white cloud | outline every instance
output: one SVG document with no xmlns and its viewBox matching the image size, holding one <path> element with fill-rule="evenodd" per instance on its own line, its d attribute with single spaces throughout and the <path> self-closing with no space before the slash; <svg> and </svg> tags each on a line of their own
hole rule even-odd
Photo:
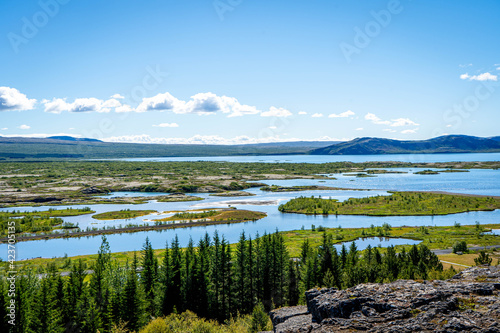
<svg viewBox="0 0 500 333">
<path fill-rule="evenodd" d="M 299 111 L 298 114 L 301 115 L 307 115 L 307 112 L 303 111 Z"/>
<path fill-rule="evenodd" d="M 31 128 L 30 126 L 24 124 L 18 127 L 18 128 L 23 130 L 27 130 Z"/>
<path fill-rule="evenodd" d="M 327 117 L 332 118 L 345 118 L 354 116 L 356 114 L 353 111 L 349 110 L 339 114 L 331 114 Z"/>
<path fill-rule="evenodd" d="M 130 105 L 124 104 L 120 106 L 115 108 L 115 112 L 120 113 L 130 112 L 134 112 L 135 111 Z"/>
<path fill-rule="evenodd" d="M 274 130 L 278 128 L 275 126 L 269 126 L 268 128 Z"/>
<path fill-rule="evenodd" d="M 160 123 L 162 124 L 154 125 L 152 126 L 155 127 L 160 127 L 164 128 L 166 127 L 173 128 L 178 127 L 180 126 L 176 123 Z"/>
<path fill-rule="evenodd" d="M 278 136 L 272 136 L 264 138 L 254 138 L 246 136 L 239 136 L 232 138 L 226 138 L 216 135 L 196 135 L 189 138 L 155 138 L 143 133 L 142 135 L 129 135 L 112 137 L 104 139 L 102 141 L 113 142 L 146 143 L 157 144 L 211 144 L 228 145 L 251 144 L 277 142 L 283 142 L 304 141 L 303 139 L 295 138 L 281 138 Z M 333 138 L 326 136 L 310 140 L 313 141 L 347 141 L 352 139 L 350 138 Z"/>
<path fill-rule="evenodd" d="M 384 129 L 381 131 L 393 133 L 398 132 L 396 130 L 392 129 Z"/>
<path fill-rule="evenodd" d="M 26 95 L 19 92 L 17 89 L 3 86 L 0 89 L 0 111 L 12 111 L 16 110 L 19 111 L 25 110 L 29 110 L 33 109 L 37 99 L 28 99 Z"/>
<path fill-rule="evenodd" d="M 473 81 L 471 80 L 478 81 L 496 81 L 498 80 L 498 76 L 496 75 L 494 75 L 488 72 L 477 75 L 469 75 L 468 73 L 460 75 L 460 79 L 465 80 L 467 79 Z"/>
<path fill-rule="evenodd" d="M 407 118 L 399 118 L 390 120 L 383 120 L 379 118 L 379 117 L 372 113 L 367 113 L 363 119 L 368 120 L 375 124 L 380 125 L 388 125 L 392 127 L 414 126 L 419 126 L 419 124 Z"/>
<path fill-rule="evenodd" d="M 317 118 L 323 117 L 323 114 L 321 113 L 315 113 L 310 117 Z"/>
<path fill-rule="evenodd" d="M 220 112 L 228 114 L 228 117 L 242 116 L 248 114 L 256 114 L 260 112 L 256 107 L 242 104 L 238 102 L 236 98 L 224 96 L 218 96 L 212 93 L 200 93 L 193 95 L 189 101 L 183 101 L 176 98 L 167 92 L 148 98 L 144 98 L 136 109 L 137 112 L 156 111 L 171 111 L 178 114 L 193 114 L 204 115 L 213 114 Z"/>
<path fill-rule="evenodd" d="M 54 98 L 51 100 L 46 99 L 42 100 L 45 108 L 45 112 L 60 113 L 65 111 L 72 112 L 109 112 L 113 110 L 118 113 L 131 112 L 164 111 L 170 111 L 177 114 L 187 114 L 212 115 L 219 112 L 225 114 L 230 117 L 259 114 L 264 117 L 287 117 L 293 115 L 290 111 L 283 108 L 272 107 L 267 111 L 262 111 L 253 106 L 242 104 L 234 97 L 220 96 L 210 92 L 194 94 L 188 101 L 181 100 L 167 92 L 151 97 L 143 98 L 137 107 L 134 107 L 126 104 L 122 104 L 119 100 L 125 98 L 119 94 L 113 94 L 109 100 L 102 100 L 95 98 L 79 98 L 71 102 L 64 98 Z"/>
<path fill-rule="evenodd" d="M 98 112 L 103 113 L 110 112 L 111 108 L 115 108 L 121 107 L 121 103 L 115 99 L 110 99 L 105 101 L 95 98 L 79 98 L 75 99 L 72 103 L 68 103 L 65 99 L 58 98 L 54 98 L 51 100 L 41 100 L 45 108 L 45 112 L 54 113 L 60 113 L 65 111 L 72 112 Z"/>
<path fill-rule="evenodd" d="M 412 126 L 418 126 L 420 125 L 411 120 L 407 118 L 400 118 L 392 120 L 393 123 L 390 125 L 393 127 Z"/>
<path fill-rule="evenodd" d="M 368 120 L 374 123 L 374 124 L 385 125 L 389 125 L 392 123 L 389 121 L 384 121 L 379 118 L 379 117 L 372 113 L 367 113 L 364 118 L 366 120 Z"/>
<path fill-rule="evenodd" d="M 459 67 L 462 68 L 469 67 L 473 65 L 474 64 L 470 63 L 468 64 L 460 64 Z"/>
<path fill-rule="evenodd" d="M 418 130 L 418 128 L 414 129 L 410 129 L 402 130 L 401 133 L 404 134 L 413 134 L 417 132 Z"/>
<path fill-rule="evenodd" d="M 8 128 L 4 127 L 5 128 L 1 128 L 1 130 L 8 130 Z"/>
<path fill-rule="evenodd" d="M 263 117 L 287 117 L 292 115 L 292 113 L 290 111 L 283 108 L 277 108 L 273 106 L 271 107 L 270 107 L 269 111 L 261 112 L 260 116 L 261 115 Z"/>
<path fill-rule="evenodd" d="M 450 128 L 454 125 L 449 124 L 445 126 L 448 128 Z"/>
<path fill-rule="evenodd" d="M 142 102 L 139 105 L 136 109 L 137 112 L 156 111 L 160 111 L 179 110 L 183 109 L 185 102 L 179 100 L 171 95 L 171 94 L 167 92 L 148 98 L 143 98 Z M 183 113 L 181 112 L 175 112 L 178 113 Z"/>
<path fill-rule="evenodd" d="M 360 128 L 356 128 L 356 131 L 362 131 L 365 129 L 361 127 Z"/>
</svg>

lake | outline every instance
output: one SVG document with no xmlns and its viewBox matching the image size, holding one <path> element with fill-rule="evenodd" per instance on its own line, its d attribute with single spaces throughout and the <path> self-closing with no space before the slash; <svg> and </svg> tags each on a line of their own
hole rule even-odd
<svg viewBox="0 0 500 333">
<path fill-rule="evenodd" d="M 161 248 L 177 234 L 182 246 L 186 246 L 191 236 L 195 242 L 207 232 L 211 235 L 216 231 L 225 236 L 229 242 L 236 242 L 243 230 L 248 235 L 262 234 L 267 232 L 295 230 L 303 228 L 310 229 L 311 225 L 329 227 L 361 227 L 380 226 L 385 222 L 395 227 L 407 225 L 412 226 L 444 226 L 453 225 L 457 222 L 463 225 L 473 224 L 477 221 L 483 224 L 496 223 L 500 222 L 500 210 L 485 212 L 473 212 L 441 216 L 397 216 L 383 217 L 346 215 L 332 216 L 317 216 L 280 213 L 277 209 L 278 205 L 298 196 L 319 196 L 345 200 L 351 197 L 361 197 L 381 195 L 389 195 L 386 190 L 402 190 L 443 191 L 500 196 L 500 170 L 473 170 L 469 172 L 443 173 L 436 175 L 419 175 L 414 173 L 423 169 L 409 168 L 397 168 L 402 174 L 381 174 L 374 177 L 363 178 L 334 174 L 325 179 L 266 180 L 262 183 L 286 186 L 305 185 L 319 185 L 360 189 L 374 189 L 369 191 L 363 190 L 282 192 L 277 193 L 262 191 L 258 188 L 252 188 L 245 190 L 256 195 L 248 197 L 218 197 L 205 194 L 193 194 L 206 199 L 202 201 L 160 203 L 154 200 L 154 196 L 165 193 L 147 193 L 119 192 L 111 193 L 111 197 L 137 196 L 144 195 L 152 198 L 147 203 L 136 205 L 86 205 L 98 213 L 124 209 L 148 209 L 164 211 L 233 206 L 238 208 L 266 212 L 269 216 L 255 222 L 172 229 L 109 235 L 107 237 L 113 252 L 140 250 L 147 236 L 149 237 L 154 248 Z M 101 242 L 100 236 L 78 238 L 41 240 L 17 243 L 17 255 L 19 259 L 62 256 L 66 253 L 70 256 L 96 253 Z M 67 222 L 78 223 L 81 228 L 125 225 L 131 223 L 135 224 L 152 223 L 147 221 L 162 216 L 150 215 L 127 220 L 113 221 L 100 221 L 92 219 L 91 215 L 62 218 Z M 45 210 L 52 207 L 16 207 L 15 210 Z M 0 244 L 0 258 L 6 260 L 7 244 Z M 406 240 L 393 240 L 381 242 L 383 246 L 393 245 L 401 241 L 411 244 Z M 0 210 L 7 211 L 14 208 L 5 208 Z M 364 246 L 360 241 L 360 249 Z"/>
<path fill-rule="evenodd" d="M 253 162 L 276 163 L 274 162 L 299 163 L 323 163 L 349 161 L 353 162 L 394 161 L 418 163 L 449 162 L 457 162 L 461 161 L 465 162 L 478 161 L 500 161 L 500 153 L 461 153 L 459 154 L 452 153 L 448 154 L 398 154 L 376 155 L 267 155 L 245 156 L 220 156 L 198 157 L 168 157 L 146 158 L 133 158 L 109 159 L 109 160 L 132 161 L 143 162 L 147 161 L 156 162 L 183 161 L 200 161 Z"/>
</svg>

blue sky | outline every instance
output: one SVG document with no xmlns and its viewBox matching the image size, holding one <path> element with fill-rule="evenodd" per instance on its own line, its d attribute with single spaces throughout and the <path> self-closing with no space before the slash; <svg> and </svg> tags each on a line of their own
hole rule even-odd
<svg viewBox="0 0 500 333">
<path fill-rule="evenodd" d="M 191 0 L 180 1 L 6 0 L 0 3 L 0 136 L 38 136 L 64 134 L 116 141 L 170 143 L 244 143 L 298 140 L 333 140 L 369 136 L 405 139 L 423 139 L 448 133 L 487 136 L 499 136 L 500 110 L 500 37 L 500 1 L 331 1 Z"/>
</svg>

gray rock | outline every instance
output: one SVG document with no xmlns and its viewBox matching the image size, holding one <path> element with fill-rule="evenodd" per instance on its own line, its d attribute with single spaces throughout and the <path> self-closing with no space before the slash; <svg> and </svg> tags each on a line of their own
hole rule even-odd
<svg viewBox="0 0 500 333">
<path fill-rule="evenodd" d="M 474 267 L 461 272 L 448 281 L 426 281 L 422 282 L 401 280 L 386 284 L 362 284 L 346 290 L 338 290 L 331 288 L 313 289 L 306 292 L 307 312 L 305 306 L 301 307 L 282 308 L 274 311 L 271 314 L 275 332 L 291 333 L 302 332 L 314 333 L 327 332 L 353 332 L 357 331 L 402 333 L 407 332 L 500 332 L 500 269 L 496 267 Z"/>
</svg>

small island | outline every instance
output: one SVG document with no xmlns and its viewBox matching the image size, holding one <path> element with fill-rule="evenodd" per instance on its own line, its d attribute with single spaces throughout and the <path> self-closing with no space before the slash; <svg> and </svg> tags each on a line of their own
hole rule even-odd
<svg viewBox="0 0 500 333">
<path fill-rule="evenodd" d="M 106 212 L 98 214 L 92 216 L 92 218 L 99 220 L 111 220 L 130 219 L 134 218 L 151 214 L 157 212 L 154 210 L 133 210 L 127 209 L 125 210 Z"/>
<path fill-rule="evenodd" d="M 154 220 L 158 225 L 162 222 L 180 222 L 184 223 L 203 222 L 210 224 L 226 222 L 236 222 L 255 221 L 267 216 L 267 214 L 261 212 L 246 210 L 242 210 L 231 208 L 213 208 L 215 209 L 194 210 L 174 213 L 174 215 L 166 218 Z"/>
<path fill-rule="evenodd" d="M 488 211 L 500 208 L 500 198 L 496 197 L 486 197 L 424 192 L 392 192 L 391 196 L 380 196 L 360 198 L 351 198 L 343 202 L 333 199 L 326 199 L 314 197 L 299 197 L 291 200 L 286 203 L 279 206 L 279 211 L 286 213 L 319 214 L 387 216 L 408 216 L 431 215 L 443 215 L 467 212 L 472 211 Z"/>
<path fill-rule="evenodd" d="M 437 171 L 432 170 L 428 169 L 425 170 L 416 172 L 413 174 L 424 175 L 436 175 L 440 173 Z"/>
<path fill-rule="evenodd" d="M 364 173 L 344 173 L 343 176 L 357 177 L 359 178 L 376 177 L 376 176 L 370 174 Z"/>
<path fill-rule="evenodd" d="M 272 185 L 268 186 L 264 186 L 259 189 L 263 191 L 276 192 L 291 192 L 300 191 L 321 190 L 351 190 L 353 189 L 335 187 L 323 186 L 314 185 L 296 186 L 285 186 Z"/>
<path fill-rule="evenodd" d="M 159 202 L 176 202 L 195 201 L 199 201 L 204 200 L 203 198 L 195 196 L 189 195 L 187 195 L 183 193 L 173 193 L 175 194 L 170 194 L 165 196 L 155 197 L 153 198 Z"/>
<path fill-rule="evenodd" d="M 255 196 L 255 194 L 243 191 L 225 191 L 227 192 L 223 192 L 211 193 L 210 196 L 226 197 L 230 197 L 249 196 Z"/>
</svg>

